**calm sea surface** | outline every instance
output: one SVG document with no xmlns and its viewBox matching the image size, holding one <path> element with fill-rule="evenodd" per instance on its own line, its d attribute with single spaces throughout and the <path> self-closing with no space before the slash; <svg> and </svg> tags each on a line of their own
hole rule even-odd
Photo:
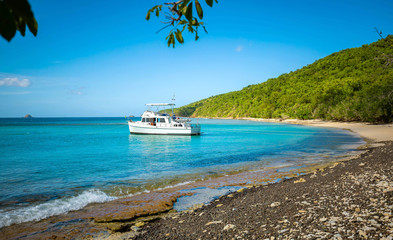
<svg viewBox="0 0 393 240">
<path fill-rule="evenodd" d="M 335 157 L 347 154 L 363 143 L 361 138 L 341 130 L 292 125 L 234 120 L 218 120 L 194 119 L 202 125 L 202 136 L 173 136 L 129 135 L 127 121 L 123 118 L 34 118 L 30 119 L 18 118 L 0 118 L 0 227 L 21 222 L 35 220 L 81 208 L 92 202 L 103 202 L 136 193 L 224 174 L 239 169 L 251 169 L 269 166 L 302 165 L 330 160 Z"/>
</svg>

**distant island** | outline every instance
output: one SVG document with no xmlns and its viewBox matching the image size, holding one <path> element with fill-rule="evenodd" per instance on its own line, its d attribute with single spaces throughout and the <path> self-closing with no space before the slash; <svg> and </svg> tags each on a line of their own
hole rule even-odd
<svg viewBox="0 0 393 240">
<path fill-rule="evenodd" d="M 34 118 L 29 114 L 27 114 L 23 117 L 26 118 Z"/>
<path fill-rule="evenodd" d="M 385 38 L 371 44 L 356 48 L 343 50 L 332 54 L 300 69 L 280 76 L 255 85 L 250 85 L 240 90 L 207 98 L 175 109 L 175 115 L 197 117 L 229 117 L 233 118 L 248 117 L 256 118 L 301 119 L 317 119 L 343 121 L 382 122 L 389 123 L 393 121 L 393 36 L 389 35 Z"/>
</svg>

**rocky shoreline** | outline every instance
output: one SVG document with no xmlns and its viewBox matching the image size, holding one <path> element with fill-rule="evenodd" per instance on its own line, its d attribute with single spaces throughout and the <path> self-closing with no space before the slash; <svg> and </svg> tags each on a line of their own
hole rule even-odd
<svg viewBox="0 0 393 240">
<path fill-rule="evenodd" d="M 151 199 L 141 195 L 100 204 L 92 204 L 83 209 L 52 217 L 36 222 L 28 222 L 0 228 L 0 239 L 171 239 L 341 239 L 386 239 L 393 240 L 393 165 L 393 125 L 371 125 L 356 123 L 335 123 L 314 121 L 309 123 L 299 122 L 293 123 L 326 127 L 346 128 L 369 140 L 364 149 L 367 151 L 353 158 L 316 166 L 320 169 L 312 167 L 298 173 L 311 172 L 311 173 L 272 184 L 254 186 L 246 184 L 251 179 L 264 179 L 268 182 L 274 182 L 272 176 L 278 179 L 284 179 L 297 174 L 260 172 L 244 172 L 226 177 L 221 177 L 197 183 L 194 187 L 247 186 L 237 192 L 224 196 L 208 205 L 189 211 L 178 213 L 172 209 L 176 199 L 184 194 L 176 195 L 175 191 L 185 188 L 192 188 L 193 184 L 181 186 L 176 189 L 164 189 L 154 194 L 175 194 L 168 201 L 162 202 L 162 210 L 154 208 L 149 212 L 144 206 L 153 203 Z M 137 203 L 142 206 L 144 215 L 137 217 L 129 208 Z M 162 201 L 159 195 L 149 194 L 155 200 Z"/>
<path fill-rule="evenodd" d="M 384 146 L 371 148 L 365 153 L 354 159 L 337 163 L 334 167 L 318 170 L 313 173 L 265 186 L 246 188 L 237 192 L 222 197 L 209 205 L 192 211 L 170 214 L 163 218 L 154 220 L 148 223 L 140 222 L 133 227 L 131 232 L 113 234 L 108 238 L 117 239 L 301 239 L 393 239 L 393 142 L 385 142 Z"/>
</svg>

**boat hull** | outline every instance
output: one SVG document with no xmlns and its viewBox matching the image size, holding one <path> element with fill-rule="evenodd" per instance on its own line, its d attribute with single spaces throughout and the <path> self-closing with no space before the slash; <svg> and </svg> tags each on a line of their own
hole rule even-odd
<svg viewBox="0 0 393 240">
<path fill-rule="evenodd" d="M 128 124 L 129 126 L 129 130 L 131 134 L 139 134 L 160 135 L 200 135 L 200 128 L 199 126 L 177 127 L 164 127 L 148 125 L 142 125 L 130 122 Z"/>
</svg>

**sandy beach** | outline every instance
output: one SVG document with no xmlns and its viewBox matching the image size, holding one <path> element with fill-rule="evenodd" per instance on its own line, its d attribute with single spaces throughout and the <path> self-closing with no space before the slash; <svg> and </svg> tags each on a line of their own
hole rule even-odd
<svg viewBox="0 0 393 240">
<path fill-rule="evenodd" d="M 367 141 L 371 143 L 372 142 L 393 141 L 393 124 L 376 124 L 357 122 L 338 122 L 334 121 L 312 120 L 308 120 L 288 119 L 284 120 L 280 119 L 272 119 L 250 118 L 239 118 L 245 120 L 266 122 L 270 122 L 291 124 L 295 124 L 311 126 L 320 127 L 334 128 L 338 128 L 348 130 L 357 134 L 363 138 Z"/>
<path fill-rule="evenodd" d="M 377 125 L 362 123 L 343 123 L 319 121 L 248 119 L 246 120 L 276 122 L 346 129 L 363 137 L 368 142 L 365 147 L 366 152 L 350 160 L 332 162 L 326 165 L 307 169 L 308 174 L 297 177 L 299 173 L 304 174 L 306 170 L 279 173 L 275 171 L 253 172 L 244 172 L 200 182 L 157 191 L 153 194 L 145 194 L 101 204 L 92 204 L 81 210 L 58 216 L 51 217 L 38 222 L 30 222 L 2 228 L 0 232 L 0 239 L 135 239 L 272 239 L 308 238 L 343 239 L 348 238 L 393 239 L 392 210 L 393 184 L 392 175 L 393 145 L 393 124 Z M 178 213 L 173 210 L 173 205 L 179 197 L 186 195 L 180 190 L 204 186 L 212 188 L 232 185 L 242 187 L 239 191 L 222 197 L 210 204 L 197 206 L 194 210 Z M 263 178 L 266 182 L 272 182 L 276 179 L 288 179 L 274 184 L 263 185 L 249 184 L 251 178 L 260 183 Z M 134 211 L 138 203 L 141 211 Z"/>
</svg>

